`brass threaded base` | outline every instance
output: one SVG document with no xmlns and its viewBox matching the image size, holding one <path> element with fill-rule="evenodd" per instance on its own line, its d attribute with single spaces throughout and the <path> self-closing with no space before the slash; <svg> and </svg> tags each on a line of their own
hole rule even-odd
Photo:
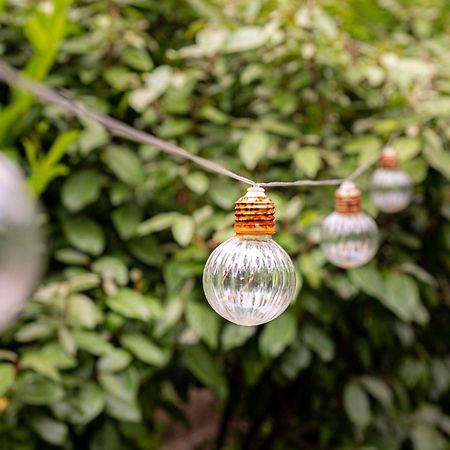
<svg viewBox="0 0 450 450">
<path fill-rule="evenodd" d="M 361 212 L 361 191 L 351 182 L 345 182 L 335 191 L 335 212 L 345 214 L 352 214 Z"/>
<path fill-rule="evenodd" d="M 398 154 L 396 150 L 393 147 L 389 146 L 383 149 L 381 153 L 380 160 L 380 167 L 384 169 L 398 169 L 400 164 Z"/>
<path fill-rule="evenodd" d="M 237 236 L 248 235 L 271 235 L 275 234 L 275 205 L 273 201 L 266 196 L 262 188 L 253 187 L 248 189 L 247 193 L 243 197 L 239 198 L 235 205 L 235 223 L 234 228 Z"/>
</svg>

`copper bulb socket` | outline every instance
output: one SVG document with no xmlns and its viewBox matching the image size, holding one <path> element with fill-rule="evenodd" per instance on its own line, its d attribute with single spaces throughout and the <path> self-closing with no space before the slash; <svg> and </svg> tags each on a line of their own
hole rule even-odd
<svg viewBox="0 0 450 450">
<path fill-rule="evenodd" d="M 397 151 L 392 147 L 390 146 L 386 146 L 382 151 L 380 157 L 380 167 L 384 169 L 398 169 L 400 164 L 400 163 Z"/>
<path fill-rule="evenodd" d="M 275 234 L 275 205 L 273 201 L 265 195 L 264 188 L 256 187 L 251 187 L 243 197 L 239 198 L 235 205 L 235 224 L 234 228 L 237 236 L 250 235 L 271 235 Z"/>
<path fill-rule="evenodd" d="M 353 214 L 361 212 L 361 191 L 355 186 L 353 182 L 347 181 L 342 183 L 335 193 L 335 212 L 343 214 Z"/>
</svg>

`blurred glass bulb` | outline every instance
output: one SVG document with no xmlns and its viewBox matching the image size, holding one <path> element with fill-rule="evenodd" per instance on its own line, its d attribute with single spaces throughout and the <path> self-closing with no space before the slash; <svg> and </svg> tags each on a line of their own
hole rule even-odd
<svg viewBox="0 0 450 450">
<path fill-rule="evenodd" d="M 36 207 L 31 199 L 22 173 L 16 165 L 0 153 L 0 330 L 4 329 L 18 315 L 35 286 L 42 268 L 43 241 L 42 234 L 38 225 L 38 216 Z"/>
<path fill-rule="evenodd" d="M 333 264 L 342 268 L 352 268 L 361 266 L 367 263 L 375 254 L 378 248 L 379 241 L 378 228 L 374 220 L 369 216 L 361 211 L 361 193 L 352 182 L 344 182 L 337 190 L 335 196 L 335 211 L 324 219 L 321 228 L 321 246 L 324 253 L 328 260 Z"/>
<path fill-rule="evenodd" d="M 399 159 L 397 153 L 394 148 L 387 146 L 382 152 L 380 158 L 380 166 L 373 174 L 371 182 L 371 197 L 373 202 L 381 212 L 392 213 L 398 212 L 404 209 L 410 204 L 412 197 L 412 180 L 405 172 L 399 169 Z"/>
<path fill-rule="evenodd" d="M 295 269 L 290 256 L 271 238 L 274 233 L 274 202 L 267 198 L 262 188 L 254 187 L 248 189 L 247 194 L 236 202 L 235 236 L 224 242 L 213 251 L 206 264 L 203 276 L 203 285 L 206 298 L 213 309 L 224 318 L 236 324 L 249 326 L 262 324 L 274 319 L 284 312 L 294 297 L 296 281 Z"/>
</svg>

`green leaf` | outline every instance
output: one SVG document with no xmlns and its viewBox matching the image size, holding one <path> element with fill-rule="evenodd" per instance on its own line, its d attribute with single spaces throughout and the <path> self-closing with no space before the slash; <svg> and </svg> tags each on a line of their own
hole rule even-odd
<svg viewBox="0 0 450 450">
<path fill-rule="evenodd" d="M 252 26 L 244 26 L 237 29 L 229 35 L 224 47 L 224 52 L 227 53 L 241 52 L 254 49 L 261 46 L 265 44 L 268 38 L 267 34 L 262 31 L 264 30 L 260 27 Z"/>
<path fill-rule="evenodd" d="M 136 154 L 128 148 L 111 145 L 106 150 L 104 156 L 106 163 L 112 172 L 123 182 L 132 186 L 136 186 L 140 184 L 144 181 L 144 172 L 142 164 L 140 160 Z"/>
<path fill-rule="evenodd" d="M 105 246 L 105 237 L 102 228 L 95 222 L 90 219 L 82 217 L 84 218 L 75 218 L 67 219 L 63 224 L 63 229 L 65 236 L 69 243 L 81 251 L 94 255 L 98 255 L 102 253 Z"/>
<path fill-rule="evenodd" d="M 272 358 L 279 356 L 286 348 L 290 344 L 294 341 L 297 331 L 296 320 L 290 313 L 285 313 L 265 326 L 259 338 L 259 347 L 263 355 Z"/>
<path fill-rule="evenodd" d="M 45 416 L 37 416 L 32 418 L 31 422 L 31 426 L 42 439 L 47 442 L 53 445 L 58 446 L 62 446 L 66 442 L 68 435 L 69 430 L 66 424 Z"/>
<path fill-rule="evenodd" d="M 384 281 L 380 273 L 374 267 L 370 266 L 359 267 L 361 268 L 351 269 L 347 271 L 347 272 L 352 282 L 366 294 L 379 299 L 384 297 L 385 290 L 384 285 Z"/>
<path fill-rule="evenodd" d="M 422 424 L 418 424 L 413 427 L 411 434 L 411 439 L 413 444 L 414 450 L 443 450 L 448 448 L 448 440 L 435 428 L 428 424 L 424 423 Z"/>
<path fill-rule="evenodd" d="M 290 380 L 294 380 L 302 370 L 306 369 L 310 364 L 312 359 L 312 355 L 310 351 L 304 344 L 299 341 L 297 341 L 287 353 L 283 357 L 280 367 L 280 369 L 284 376 Z"/>
<path fill-rule="evenodd" d="M 172 228 L 172 232 L 174 237 L 178 244 L 184 247 L 188 245 L 192 240 L 195 230 L 195 222 L 191 216 L 184 215 L 179 215 L 174 221 Z"/>
<path fill-rule="evenodd" d="M 96 327 L 96 325 L 102 321 L 102 316 L 93 301 L 84 295 L 80 294 L 72 294 L 68 300 L 68 318 L 72 325 L 92 329 Z"/>
<path fill-rule="evenodd" d="M 386 291 L 384 296 L 379 300 L 402 320 L 408 322 L 415 320 L 419 323 L 423 324 L 428 321 L 428 312 L 423 306 L 419 297 L 419 293 L 417 285 L 412 278 L 407 275 L 401 274 L 395 274 L 389 273 L 386 282 Z"/>
<path fill-rule="evenodd" d="M 68 280 L 70 293 L 87 291 L 91 289 L 100 285 L 100 279 L 97 274 L 89 273 L 81 273 L 83 274 L 73 276 Z"/>
<path fill-rule="evenodd" d="M 136 400 L 139 387 L 139 376 L 135 368 L 130 367 L 130 368 L 118 374 L 103 372 L 99 374 L 99 380 L 105 391 L 125 401 L 131 401 Z"/>
<path fill-rule="evenodd" d="M 89 256 L 88 256 L 83 253 L 73 249 L 74 248 L 61 248 L 63 249 L 56 250 L 54 254 L 55 259 L 65 264 L 70 265 L 85 265 L 89 264 L 90 260 Z"/>
<path fill-rule="evenodd" d="M 48 337 L 53 334 L 54 329 L 51 324 L 46 321 L 35 321 L 27 324 L 20 328 L 20 329 L 15 335 L 15 340 L 18 342 L 28 342 L 37 341 Z"/>
<path fill-rule="evenodd" d="M 271 141 L 268 134 L 259 130 L 250 130 L 244 135 L 239 148 L 239 154 L 242 162 L 247 169 L 252 170 L 256 167 L 260 160 L 265 157 L 270 146 Z"/>
<path fill-rule="evenodd" d="M 121 315 L 128 318 L 146 321 L 153 317 L 156 309 L 155 301 L 154 299 L 142 296 L 139 292 L 134 291 L 130 289 L 123 288 L 114 296 L 107 298 L 106 302 L 109 308 Z"/>
<path fill-rule="evenodd" d="M 70 400 L 73 407 L 73 410 L 70 415 L 70 421 L 75 424 L 83 426 L 94 420 L 103 410 L 105 406 L 105 396 L 103 391 L 99 386 L 92 382 L 87 382 L 82 385 L 76 395 Z"/>
<path fill-rule="evenodd" d="M 156 68 L 149 74 L 145 76 L 145 86 L 142 88 L 134 90 L 129 96 L 129 103 L 132 108 L 139 112 L 143 112 L 147 107 L 164 93 L 168 88 L 172 79 L 172 69 L 170 66 L 162 65 Z"/>
<path fill-rule="evenodd" d="M 164 367 L 168 362 L 170 358 L 170 351 L 159 347 L 142 334 L 134 333 L 130 333 L 122 336 L 120 340 L 121 344 L 136 357 L 146 363 L 158 367 Z"/>
<path fill-rule="evenodd" d="M 102 125 L 95 121 L 82 116 L 81 121 L 84 126 L 84 130 L 80 134 L 79 139 L 79 143 L 80 151 L 82 155 L 88 155 L 91 151 L 95 149 L 103 146 L 108 143 L 110 139 L 109 135 L 107 131 Z"/>
<path fill-rule="evenodd" d="M 203 339 L 210 348 L 217 349 L 219 336 L 220 320 L 218 315 L 208 306 L 202 303 L 191 301 L 187 303 L 186 312 L 186 319 L 189 325 L 196 333 L 199 336 Z"/>
<path fill-rule="evenodd" d="M 202 346 L 198 345 L 199 346 L 191 346 L 187 348 L 184 353 L 184 359 L 189 369 L 194 375 L 197 378 L 207 386 L 217 391 L 218 394 L 222 399 L 228 396 L 228 388 L 226 380 L 222 371 L 218 363 L 206 349 Z"/>
<path fill-rule="evenodd" d="M 132 358 L 130 354 L 126 351 L 122 349 L 115 349 L 113 352 L 100 358 L 98 362 L 98 370 L 105 372 L 115 372 L 120 371 L 124 369 L 130 365 Z"/>
<path fill-rule="evenodd" d="M 21 367 L 31 369 L 57 382 L 61 379 L 58 369 L 68 369 L 72 368 L 76 365 L 76 361 L 71 355 L 64 351 L 60 345 L 56 343 L 52 343 L 47 345 L 38 351 L 34 350 L 24 353 L 20 363 L 21 363 Z"/>
<path fill-rule="evenodd" d="M 130 204 L 126 204 L 113 211 L 111 216 L 114 225 L 121 238 L 125 240 L 129 239 L 135 235 L 138 228 L 138 226 L 142 219 L 142 210 L 135 206 Z"/>
<path fill-rule="evenodd" d="M 382 143 L 380 139 L 374 136 L 368 135 L 367 136 L 355 137 L 345 143 L 344 148 L 345 152 L 349 154 L 359 154 L 364 151 L 374 154 L 381 149 Z"/>
<path fill-rule="evenodd" d="M 450 181 L 450 153 L 444 150 L 433 145 L 427 144 L 423 150 L 423 154 L 429 165 L 438 171 L 443 175 Z"/>
<path fill-rule="evenodd" d="M 425 180 L 427 176 L 428 166 L 425 161 L 421 158 L 416 158 L 416 159 L 408 161 L 402 164 L 403 169 L 411 178 L 415 184 L 420 184 Z"/>
<path fill-rule="evenodd" d="M 27 373 L 18 380 L 16 387 L 16 394 L 17 398 L 27 404 L 36 405 L 49 405 L 60 401 L 64 397 L 64 392 L 61 387 L 52 381 L 34 373 Z"/>
<path fill-rule="evenodd" d="M 384 381 L 378 378 L 370 376 L 362 376 L 361 381 L 368 393 L 378 400 L 379 402 L 388 407 L 392 405 L 393 399 L 392 391 L 390 389 Z"/>
<path fill-rule="evenodd" d="M 154 65 L 152 60 L 148 52 L 144 49 L 133 48 L 129 47 L 122 51 L 120 56 L 123 61 L 130 67 L 137 70 L 142 71 L 148 72 L 152 69 Z"/>
<path fill-rule="evenodd" d="M 309 147 L 303 147 L 294 154 L 294 161 L 296 165 L 302 172 L 304 174 L 309 177 L 314 178 L 321 167 L 322 166 L 322 162 L 319 149 L 315 147 L 307 146 Z"/>
<path fill-rule="evenodd" d="M 421 149 L 422 145 L 420 138 L 409 138 L 403 137 L 398 139 L 393 143 L 393 147 L 394 147 L 398 153 L 399 157 L 401 161 L 408 161 L 412 159 L 418 155 Z"/>
<path fill-rule="evenodd" d="M 15 378 L 15 370 L 13 365 L 5 363 L 0 363 L 0 397 L 5 395 L 9 388 L 13 385 Z"/>
<path fill-rule="evenodd" d="M 109 279 L 113 280 L 118 284 L 122 286 L 128 284 L 129 278 L 128 273 L 128 269 L 125 263 L 121 260 L 117 258 L 109 256 L 105 256 L 95 261 L 92 265 L 92 270 L 100 275 L 105 279 Z"/>
<path fill-rule="evenodd" d="M 243 345 L 256 333 L 257 327 L 245 326 L 236 325 L 231 323 L 227 323 L 224 328 L 222 335 L 221 341 L 223 350 L 227 352 L 235 348 L 239 347 Z"/>
<path fill-rule="evenodd" d="M 355 426 L 364 429 L 370 424 L 372 419 L 369 399 L 366 393 L 362 388 L 359 383 L 352 381 L 347 384 L 344 390 L 343 401 L 345 411 L 348 417 Z"/>
<path fill-rule="evenodd" d="M 203 172 L 195 171 L 183 177 L 183 181 L 190 190 L 199 195 L 204 194 L 208 190 L 209 184 L 209 178 Z"/>
<path fill-rule="evenodd" d="M 335 352 L 335 348 L 334 343 L 324 331 L 315 326 L 311 324 L 306 324 L 301 330 L 301 336 L 306 345 L 312 350 L 325 362 L 330 362 L 334 358 Z"/>
<path fill-rule="evenodd" d="M 58 370 L 53 366 L 48 364 L 44 357 L 44 360 L 38 355 L 27 355 L 21 360 L 22 367 L 27 369 L 31 369 L 40 374 L 47 377 L 52 380 L 56 382 L 60 382 L 61 378 Z"/>
<path fill-rule="evenodd" d="M 71 130 L 59 135 L 55 141 L 46 155 L 44 161 L 45 167 L 49 168 L 56 165 L 61 159 L 64 155 L 71 144 L 77 139 L 79 135 L 79 131 L 75 130 Z"/>
<path fill-rule="evenodd" d="M 161 231 L 169 228 L 173 225 L 179 214 L 175 212 L 170 212 L 168 213 L 162 213 L 154 216 L 146 220 L 139 225 L 137 229 L 137 235 L 144 236 L 152 233 Z"/>
<path fill-rule="evenodd" d="M 139 260 L 145 264 L 152 266 L 161 266 L 165 259 L 161 249 L 156 240 L 151 236 L 143 236 L 145 237 L 133 239 L 129 244 L 129 249 L 132 254 Z"/>
<path fill-rule="evenodd" d="M 70 212 L 75 212 L 79 211 L 86 206 L 96 201 L 99 197 L 102 184 L 102 178 L 99 173 L 93 170 L 84 170 L 73 174 L 66 180 L 62 188 L 61 195 L 62 202 Z"/>
<path fill-rule="evenodd" d="M 133 422 L 137 423 L 142 421 L 142 417 L 138 402 L 135 400 L 129 401 L 125 401 L 121 398 L 118 398 L 112 395 L 106 395 L 106 410 L 108 414 L 112 417 L 117 419 L 122 422 Z"/>
<path fill-rule="evenodd" d="M 91 354 L 101 356 L 109 354 L 114 351 L 114 347 L 108 342 L 100 335 L 96 333 L 87 331 L 75 331 L 73 334 L 75 340 L 80 348 Z"/>
</svg>

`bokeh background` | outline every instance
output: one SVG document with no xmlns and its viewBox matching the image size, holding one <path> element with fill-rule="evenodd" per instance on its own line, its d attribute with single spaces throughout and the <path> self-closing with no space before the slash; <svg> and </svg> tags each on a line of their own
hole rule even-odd
<svg viewBox="0 0 450 450">
<path fill-rule="evenodd" d="M 302 283 L 295 301 L 281 318 L 260 328 L 239 327 L 223 321 L 208 307 L 200 285 L 203 266 L 212 248 L 232 234 L 234 201 L 245 191 L 245 185 L 203 171 L 191 163 L 162 155 L 156 149 L 115 138 L 93 121 L 72 118 L 57 107 L 39 104 L 28 95 L 0 84 L 0 148 L 23 167 L 34 196 L 40 200 L 48 232 L 48 272 L 18 321 L 2 332 L 0 358 L 0 449 L 7 450 L 87 449 L 91 450 L 158 449 L 449 450 L 450 434 L 450 151 L 450 6 L 446 0 L 102 0 L 0 0 L 0 57 L 30 77 L 71 92 L 88 105 L 259 181 L 342 177 L 373 156 L 390 137 L 416 187 L 412 206 L 398 215 L 379 215 L 365 193 L 364 210 L 375 216 L 383 235 L 377 258 L 366 267 L 344 271 L 327 264 L 318 246 L 320 221 L 333 209 L 333 188 L 270 190 L 277 205 L 277 240 L 292 256 Z M 367 192 L 369 177 L 367 173 L 357 183 Z"/>
</svg>

